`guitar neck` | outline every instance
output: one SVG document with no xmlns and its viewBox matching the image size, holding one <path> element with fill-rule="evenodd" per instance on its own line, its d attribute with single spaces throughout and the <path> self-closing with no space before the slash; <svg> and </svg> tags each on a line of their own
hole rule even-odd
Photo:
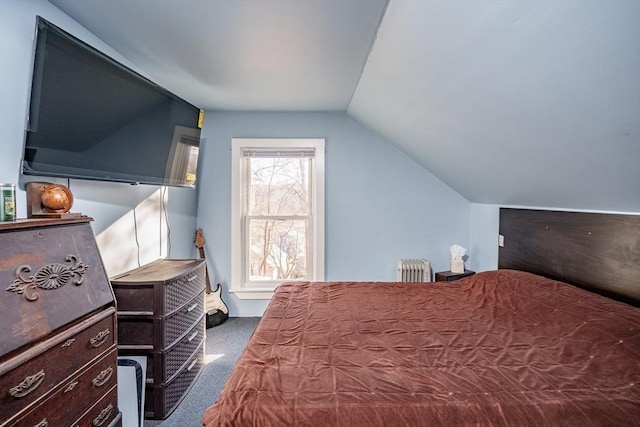
<svg viewBox="0 0 640 427">
<path fill-rule="evenodd" d="M 206 293 L 209 294 L 212 292 L 212 288 L 211 288 L 208 270 L 206 266 L 205 267 Z M 201 259 L 205 259 L 205 254 L 203 245 L 198 247 L 200 257 Z"/>
</svg>

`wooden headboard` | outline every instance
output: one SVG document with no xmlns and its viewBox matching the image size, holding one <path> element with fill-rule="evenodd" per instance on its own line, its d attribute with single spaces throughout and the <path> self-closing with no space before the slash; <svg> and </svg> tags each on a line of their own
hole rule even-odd
<svg viewBox="0 0 640 427">
<path fill-rule="evenodd" d="M 640 215 L 607 214 L 501 208 L 499 232 L 504 239 L 504 246 L 499 248 L 499 257 L 498 268 L 521 270 L 569 283 L 640 307 Z"/>
</svg>

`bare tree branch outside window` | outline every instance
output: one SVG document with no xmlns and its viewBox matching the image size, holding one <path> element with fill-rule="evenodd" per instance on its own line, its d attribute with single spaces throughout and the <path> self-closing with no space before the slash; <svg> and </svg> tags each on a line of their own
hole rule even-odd
<svg viewBox="0 0 640 427">
<path fill-rule="evenodd" d="M 270 280 L 303 279 L 308 277 L 308 234 L 311 218 L 310 191 L 309 187 L 311 159 L 278 157 L 268 158 L 257 157 L 246 159 L 249 163 L 250 181 L 248 200 L 247 230 L 249 238 L 249 273 L 251 280 Z"/>
</svg>

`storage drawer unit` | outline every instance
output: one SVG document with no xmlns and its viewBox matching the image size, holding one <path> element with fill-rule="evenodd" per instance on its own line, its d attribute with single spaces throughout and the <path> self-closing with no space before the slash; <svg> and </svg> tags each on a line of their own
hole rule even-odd
<svg viewBox="0 0 640 427">
<path fill-rule="evenodd" d="M 145 418 L 164 419 L 175 409 L 197 377 L 203 365 L 204 354 L 205 320 L 204 294 L 205 290 L 204 260 L 159 260 L 115 277 L 111 281 L 118 305 L 118 352 L 120 356 L 147 356 L 147 378 L 145 404 Z"/>
<path fill-rule="evenodd" d="M 204 290 L 188 301 L 179 309 L 167 316 L 159 317 L 148 314 L 138 314 L 141 312 L 132 312 L 118 311 L 118 328 L 119 344 L 123 349 L 130 345 L 135 346 L 151 346 L 164 349 L 171 347 L 183 338 L 200 320 L 204 312 Z"/>
<path fill-rule="evenodd" d="M 160 386 L 148 385 L 147 388 L 145 404 L 145 412 L 149 414 L 155 414 L 156 418 L 166 418 L 177 406 L 194 383 L 201 371 L 204 365 L 204 343 L 203 343 L 187 362 L 187 365 L 173 378 L 168 382 Z"/>
<path fill-rule="evenodd" d="M 110 413 L 104 416 L 103 425 L 119 425 L 121 419 L 117 406 L 117 337 L 115 301 L 87 216 L 68 219 L 29 219 L 0 224 L 0 308 L 4 330 L 8 332 L 0 335 L 0 426 L 29 425 L 54 425 L 67 424 L 87 413 L 99 402 L 110 396 L 114 398 Z"/>
<path fill-rule="evenodd" d="M 157 385 L 163 382 L 170 382 L 177 373 L 182 370 L 189 359 L 199 350 L 205 339 L 204 318 L 201 318 L 199 322 L 188 333 L 184 339 L 164 351 L 151 350 L 119 349 L 119 356 L 139 356 L 142 352 L 147 358 L 147 369 L 146 371 L 147 383 Z"/>
<path fill-rule="evenodd" d="M 17 422 L 17 425 L 37 426 L 42 420 L 46 420 L 49 426 L 63 425 L 83 414 L 75 409 L 79 407 L 90 407 L 104 396 L 106 392 L 116 388 L 117 371 L 113 369 L 113 359 L 116 355 L 116 349 L 114 345 L 105 358 L 90 366 L 78 375 L 64 382 L 52 396 Z M 115 414 L 115 405 L 113 405 Z"/>
<path fill-rule="evenodd" d="M 117 409 L 117 396 L 115 386 L 109 393 L 96 403 L 79 418 L 70 425 L 75 426 L 94 426 L 98 427 L 103 426 L 109 426 L 107 427 L 118 426 L 121 424 L 121 415 Z"/>
</svg>

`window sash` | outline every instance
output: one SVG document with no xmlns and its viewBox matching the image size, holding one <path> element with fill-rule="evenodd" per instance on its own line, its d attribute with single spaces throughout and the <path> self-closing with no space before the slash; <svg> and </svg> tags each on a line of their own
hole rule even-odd
<svg viewBox="0 0 640 427">
<path fill-rule="evenodd" d="M 314 196 L 313 198 L 314 164 L 313 157 L 308 157 L 308 154 L 315 155 L 315 149 L 304 150 L 300 149 L 243 149 L 242 154 L 242 165 L 244 181 L 241 189 L 243 202 L 241 215 L 242 219 L 242 239 L 243 253 L 242 257 L 243 286 L 248 288 L 269 286 L 274 287 L 283 282 L 295 280 L 308 280 L 313 276 L 314 240 L 314 235 L 311 231 L 313 222 Z M 306 189 L 308 193 L 306 210 L 309 214 L 288 215 L 284 214 L 270 214 L 256 215 L 250 213 L 250 200 L 252 180 L 251 176 L 252 172 L 250 162 L 250 158 L 300 158 L 298 157 L 309 158 L 308 170 L 305 177 L 307 182 Z M 290 221 L 307 220 L 305 235 L 305 267 L 306 273 L 304 279 L 300 278 L 294 279 L 288 278 L 265 280 L 267 279 L 253 279 L 251 274 L 252 248 L 251 224 L 252 220 L 285 220 Z M 291 155 L 295 152 L 299 155 Z"/>
<path fill-rule="evenodd" d="M 283 282 L 301 280 L 309 280 L 313 271 L 313 248 L 311 232 L 312 219 L 311 215 L 302 216 L 298 215 L 291 216 L 281 215 L 276 216 L 260 215 L 246 215 L 244 223 L 245 248 L 244 255 L 244 286 L 250 287 L 270 285 L 274 286 Z M 304 269 L 305 275 L 299 277 L 269 278 L 258 278 L 251 272 L 253 259 L 251 252 L 256 248 L 252 245 L 251 234 L 251 226 L 253 220 L 258 221 L 273 221 L 294 222 L 303 223 L 304 229 L 304 247 L 302 257 L 304 261 Z M 278 247 L 275 251 L 269 250 L 266 257 L 271 260 L 270 266 L 276 267 L 281 267 L 283 254 L 278 252 Z M 288 259 L 283 262 L 287 264 L 289 263 L 294 264 L 298 261 Z M 295 267 L 291 272 L 295 272 Z"/>
<path fill-rule="evenodd" d="M 241 189 L 243 198 L 242 215 L 252 214 L 250 199 L 252 192 L 250 189 L 252 181 L 250 163 L 249 158 L 244 158 L 242 162 L 241 168 L 243 172 L 244 181 Z M 307 183 L 305 190 L 307 193 L 307 212 L 313 212 L 315 199 L 314 194 L 314 188 L 315 170 L 313 158 L 310 158 L 307 167 L 307 172 L 305 176 Z"/>
<path fill-rule="evenodd" d="M 249 276 L 245 268 L 249 259 L 247 249 L 248 219 L 283 217 L 289 220 L 307 220 L 307 268 L 308 280 L 324 281 L 324 159 L 325 143 L 324 139 L 256 139 L 232 138 L 232 182 L 231 257 L 232 267 L 229 291 L 241 299 L 269 299 L 278 284 L 289 279 L 268 282 L 262 281 L 248 281 Z M 306 157 L 310 158 L 308 175 L 307 173 L 310 210 L 309 215 L 247 215 L 246 211 L 250 173 L 248 166 L 250 157 Z"/>
</svg>

